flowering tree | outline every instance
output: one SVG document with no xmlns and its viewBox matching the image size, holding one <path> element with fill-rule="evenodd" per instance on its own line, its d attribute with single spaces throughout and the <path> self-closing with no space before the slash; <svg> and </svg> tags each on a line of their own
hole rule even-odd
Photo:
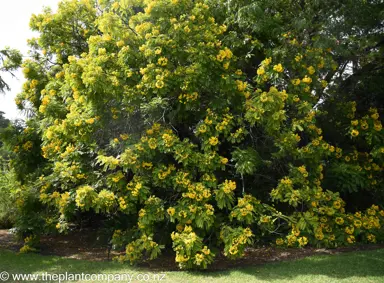
<svg viewBox="0 0 384 283">
<path fill-rule="evenodd" d="M 20 211 L 29 211 L 25 195 L 39 195 L 35 201 L 49 213 L 39 215 L 44 228 L 65 231 L 76 213 L 89 212 L 110 217 L 114 225 L 113 245 L 126 247 L 126 254 L 118 259 L 133 262 L 157 257 L 163 248 L 173 248 L 180 268 L 207 267 L 221 249 L 228 258 L 242 257 L 245 248 L 255 242 L 301 247 L 308 245 L 334 247 L 347 244 L 382 241 L 384 236 L 381 224 L 384 220 L 384 209 L 369 202 L 383 198 L 382 168 L 384 152 L 382 126 L 378 108 L 380 97 L 375 91 L 369 101 L 359 98 L 359 82 L 374 82 L 373 73 L 383 53 L 377 37 L 377 27 L 368 19 L 359 26 L 360 31 L 368 33 L 355 49 L 353 35 L 343 36 L 339 29 L 343 25 L 356 25 L 356 8 L 368 12 L 375 18 L 375 3 L 362 2 L 356 7 L 325 1 L 324 7 L 339 14 L 327 14 L 315 4 L 280 1 L 232 1 L 230 5 L 216 1 L 166 0 L 157 1 L 123 0 L 119 2 L 62 1 L 56 14 L 48 9 L 31 19 L 31 27 L 41 35 L 30 41 L 33 59 L 24 61 L 23 70 L 27 80 L 16 102 L 21 109 L 28 101 L 35 110 L 35 115 L 12 145 L 20 158 L 13 164 L 31 169 L 20 173 L 23 187 L 18 197 Z M 353 192 L 368 197 L 361 205 L 366 211 L 357 213 Z M 26 164 L 22 157 L 32 156 L 40 165 L 37 169 Z M 360 79 L 353 77 L 364 68 L 368 75 Z M 353 50 L 362 56 L 350 57 Z M 336 22 L 336 15 L 345 22 Z M 352 201 L 347 208 L 345 200 Z"/>
</svg>

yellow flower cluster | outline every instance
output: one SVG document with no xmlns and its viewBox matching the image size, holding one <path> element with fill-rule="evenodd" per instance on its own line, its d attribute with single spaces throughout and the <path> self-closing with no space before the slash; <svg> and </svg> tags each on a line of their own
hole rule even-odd
<svg viewBox="0 0 384 283">
<path fill-rule="evenodd" d="M 245 89 L 246 91 L 247 85 L 247 83 L 239 80 L 236 80 L 236 83 L 238 91 L 243 92 Z"/>
<path fill-rule="evenodd" d="M 127 185 L 127 189 L 132 192 L 132 196 L 137 197 L 139 195 L 140 191 L 143 187 L 142 181 L 141 183 L 136 177 L 136 181 L 135 179 L 129 183 Z"/>
<path fill-rule="evenodd" d="M 237 208 L 239 209 L 235 209 L 231 212 L 231 216 L 235 218 L 239 216 L 243 217 L 250 216 L 255 212 L 254 207 L 251 203 L 252 197 L 248 195 L 247 195 L 242 198 L 239 198 L 238 201 Z"/>
<path fill-rule="evenodd" d="M 158 64 L 161 66 L 166 66 L 168 62 L 168 59 L 165 57 L 160 57 L 158 60 Z"/>
<path fill-rule="evenodd" d="M 296 245 L 295 244 L 297 241 L 297 237 L 295 235 L 291 234 L 286 237 L 287 241 L 287 245 L 290 246 Z"/>
<path fill-rule="evenodd" d="M 157 175 L 160 180 L 163 180 L 172 173 L 172 171 L 176 170 L 175 166 L 173 164 L 169 165 L 165 170 L 160 170 Z"/>
<path fill-rule="evenodd" d="M 114 183 L 118 183 L 120 180 L 124 178 L 124 174 L 120 171 L 118 172 L 112 176 L 112 180 Z"/>
<path fill-rule="evenodd" d="M 167 213 L 171 216 L 173 216 L 175 213 L 175 208 L 174 207 L 170 207 L 167 209 Z"/>
<path fill-rule="evenodd" d="M 125 150 L 121 156 L 121 162 L 126 164 L 128 165 L 132 165 L 136 164 L 136 163 L 138 159 L 138 155 L 131 149 L 129 148 Z"/>
<path fill-rule="evenodd" d="M 129 135 L 127 134 L 120 134 L 120 138 L 124 141 L 128 139 L 129 137 Z"/>
<path fill-rule="evenodd" d="M 59 200 L 58 199 L 58 203 L 59 209 L 62 214 L 64 214 L 65 209 L 69 203 L 70 197 L 70 196 L 69 192 L 65 192 L 63 193 L 62 193 Z"/>
<path fill-rule="evenodd" d="M 356 137 L 359 135 L 359 131 L 355 129 L 354 128 L 351 132 L 351 136 Z"/>
<path fill-rule="evenodd" d="M 33 145 L 33 142 L 32 141 L 28 141 L 22 145 L 23 149 L 27 151 L 30 151 L 28 150 L 32 149 Z"/>
<path fill-rule="evenodd" d="M 98 202 L 102 207 L 103 208 L 108 210 L 110 208 L 114 205 L 115 201 L 115 197 L 114 193 L 108 190 L 104 189 L 100 191 L 98 195 Z"/>
<path fill-rule="evenodd" d="M 257 75 L 261 76 L 265 74 L 265 70 L 263 66 L 260 66 L 257 70 Z"/>
<path fill-rule="evenodd" d="M 148 139 L 148 145 L 150 149 L 156 149 L 157 147 L 157 140 L 155 138 L 152 138 Z"/>
<path fill-rule="evenodd" d="M 189 172 L 184 172 L 180 171 L 178 172 L 177 172 L 175 180 L 176 184 L 181 185 L 185 187 L 188 187 L 191 183 L 190 179 L 188 179 Z"/>
<path fill-rule="evenodd" d="M 307 237 L 303 236 L 303 237 L 298 238 L 298 242 L 300 247 L 302 247 L 308 244 L 308 240 Z"/>
<path fill-rule="evenodd" d="M 195 184 L 190 184 L 188 187 L 188 192 L 184 193 L 183 192 L 183 197 L 193 199 L 197 201 L 201 201 L 205 199 L 207 199 L 211 197 L 211 193 L 210 189 L 205 187 L 202 183 L 197 183 Z"/>
<path fill-rule="evenodd" d="M 190 94 L 180 94 L 178 98 L 180 103 L 187 104 L 189 102 L 195 101 L 197 100 L 199 96 L 197 92 L 194 92 Z"/>
<path fill-rule="evenodd" d="M 228 49 L 227 47 L 219 51 L 219 53 L 216 57 L 217 61 L 221 62 L 226 59 L 229 60 L 232 58 L 233 54 L 230 49 Z"/>
<path fill-rule="evenodd" d="M 207 246 L 201 247 L 203 246 L 202 241 L 193 231 L 191 226 L 186 225 L 185 228 L 181 226 L 179 232 L 173 232 L 171 235 L 176 253 L 176 260 L 181 268 L 188 266 L 192 264 L 205 267 L 213 261 L 214 254 L 211 251 Z"/>
<path fill-rule="evenodd" d="M 198 133 L 205 133 L 207 130 L 207 126 L 205 124 L 201 124 L 197 129 Z"/>
<path fill-rule="evenodd" d="M 273 70 L 280 73 L 284 71 L 284 69 L 282 65 L 281 64 L 280 62 L 279 64 L 275 65 L 274 64 Z"/>
<path fill-rule="evenodd" d="M 309 74 L 311 75 L 315 73 L 315 68 L 313 66 L 309 66 L 307 69 Z"/>
<path fill-rule="evenodd" d="M 251 237 L 253 237 L 253 233 L 251 229 L 249 228 L 245 228 L 243 231 L 243 233 L 237 237 L 234 237 L 231 242 L 230 247 L 228 251 L 231 257 L 232 256 L 241 256 L 240 251 L 243 250 L 243 246 L 248 242 Z M 223 252 L 225 256 L 229 256 L 227 252 Z"/>
<path fill-rule="evenodd" d="M 301 82 L 301 80 L 297 78 L 298 79 L 293 79 L 292 82 L 293 85 L 296 86 L 300 84 Z"/>
<path fill-rule="evenodd" d="M 160 79 L 161 80 L 157 80 L 155 84 L 156 88 L 161 89 L 165 86 L 165 85 L 164 81 Z"/>
<path fill-rule="evenodd" d="M 348 226 L 344 228 L 345 232 L 346 233 L 350 235 L 352 235 L 354 231 L 354 227 L 352 226 Z"/>
<path fill-rule="evenodd" d="M 218 143 L 218 138 L 216 137 L 210 137 L 209 140 L 209 144 L 213 146 L 217 145 Z"/>
<path fill-rule="evenodd" d="M 170 147 L 175 143 L 176 139 L 175 135 L 167 133 L 166 133 L 162 135 L 162 138 L 166 147 Z"/>
<path fill-rule="evenodd" d="M 152 162 L 142 162 L 142 168 L 147 169 L 151 169 L 153 166 Z"/>
<path fill-rule="evenodd" d="M 222 189 L 224 192 L 224 193 L 228 194 L 235 190 L 236 188 L 236 182 L 229 180 L 225 180 L 225 181 L 222 185 Z"/>
<path fill-rule="evenodd" d="M 264 59 L 261 63 L 262 65 L 267 66 L 272 62 L 272 58 L 271 57 Z"/>
<path fill-rule="evenodd" d="M 119 197 L 119 201 L 118 199 L 120 209 L 123 210 L 125 210 L 127 208 L 127 204 L 124 198 L 123 197 Z"/>
<path fill-rule="evenodd" d="M 309 84 L 313 81 L 312 80 L 310 77 L 306 76 L 302 79 L 302 82 Z"/>
<path fill-rule="evenodd" d="M 219 123 L 216 125 L 215 129 L 219 132 L 224 131 L 228 126 L 233 119 L 233 116 L 228 114 L 225 114 L 223 120 Z"/>
<path fill-rule="evenodd" d="M 85 185 L 76 190 L 76 196 L 75 201 L 77 206 L 80 207 L 85 207 L 87 204 L 86 202 L 88 201 L 88 205 L 92 205 L 96 198 L 97 197 L 95 191 L 91 186 Z"/>
<path fill-rule="evenodd" d="M 347 242 L 350 244 L 356 243 L 354 242 L 356 241 L 354 236 L 352 235 L 351 235 L 347 237 Z"/>
<path fill-rule="evenodd" d="M 372 234 L 368 234 L 367 236 L 367 240 L 370 242 L 375 243 L 376 241 L 376 236 Z"/>
<path fill-rule="evenodd" d="M 370 116 L 366 115 L 360 120 L 352 120 L 350 124 L 354 127 L 359 127 L 361 130 L 365 131 L 369 129 L 371 123 L 372 126 L 373 124 L 373 129 L 378 132 L 382 130 L 382 124 L 380 120 L 379 119 L 379 115 L 376 108 L 372 108 L 368 111 L 370 112 Z M 351 134 L 354 138 L 355 137 L 359 135 L 359 131 L 357 129 L 353 129 L 351 130 Z"/>
<path fill-rule="evenodd" d="M 300 166 L 298 169 L 298 171 L 304 176 L 302 177 L 306 177 L 304 178 L 308 177 L 308 173 L 305 166 L 303 165 L 304 166 Z"/>
<path fill-rule="evenodd" d="M 292 180 L 290 178 L 286 177 L 284 177 L 280 182 L 281 184 L 289 186 L 292 186 Z"/>
</svg>

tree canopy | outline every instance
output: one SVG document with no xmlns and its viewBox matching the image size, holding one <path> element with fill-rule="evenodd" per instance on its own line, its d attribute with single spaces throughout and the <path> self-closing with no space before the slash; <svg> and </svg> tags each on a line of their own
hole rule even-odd
<svg viewBox="0 0 384 283">
<path fill-rule="evenodd" d="M 384 148 L 381 115 L 383 108 L 383 11 L 381 1 L 305 1 L 259 0 L 255 1 L 127 0 L 115 1 L 63 0 L 55 14 L 49 8 L 31 18 L 30 27 L 40 35 L 29 41 L 32 58 L 23 61 L 23 71 L 27 80 L 15 102 L 21 109 L 31 104 L 34 114 L 23 127 L 14 127 L 7 132 L 7 144 L 15 153 L 12 163 L 20 183 L 17 203 L 20 211 L 19 230 L 27 239 L 24 250 L 30 250 L 32 239 L 44 231 L 65 232 L 78 217 L 97 216 L 113 233 L 112 243 L 117 248 L 124 246 L 127 253 L 118 260 L 134 262 L 157 257 L 163 249 L 172 249 L 181 268 L 207 267 L 221 251 L 229 258 L 241 258 L 246 247 L 254 243 L 302 247 L 307 245 L 331 247 L 384 240 L 384 209 L 376 204 L 384 204 L 383 177 Z"/>
</svg>

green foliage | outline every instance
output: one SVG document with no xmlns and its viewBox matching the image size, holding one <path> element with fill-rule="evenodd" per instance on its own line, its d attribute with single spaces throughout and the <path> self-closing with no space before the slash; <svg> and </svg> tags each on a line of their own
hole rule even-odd
<svg viewBox="0 0 384 283">
<path fill-rule="evenodd" d="M 352 3 L 279 1 L 193 1 L 189 0 L 135 1 L 67 1 L 61 3 L 56 14 L 49 9 L 32 17 L 30 27 L 40 35 L 30 42 L 32 58 L 23 62 L 23 71 L 27 80 L 16 100 L 20 108 L 30 104 L 35 115 L 23 125 L 14 124 L 5 131 L 5 145 L 14 152 L 11 163 L 20 185 L 16 195 L 20 211 L 18 229 L 29 235 L 56 225 L 59 232 L 65 232 L 75 215 L 86 213 L 108 218 L 116 227 L 113 244 L 126 246 L 126 254 L 118 259 L 133 262 L 156 258 L 163 248 L 173 246 L 180 268 L 207 267 L 214 259 L 211 249 L 223 250 L 229 258 L 241 257 L 254 239 L 272 244 L 301 247 L 308 245 L 333 247 L 361 242 L 383 242 L 383 208 L 371 203 L 382 203 L 384 149 L 379 90 L 375 89 L 368 102 L 360 97 L 361 84 L 377 83 L 376 71 L 382 64 L 383 45 L 374 19 L 380 18 L 376 2 L 363 1 L 356 6 Z M 351 192 L 370 195 L 362 212 L 347 210 L 346 201 L 355 207 Z M 357 9 L 364 14 L 357 18 Z"/>
<path fill-rule="evenodd" d="M 329 177 L 327 181 L 329 182 L 329 187 L 334 187 L 341 191 L 345 191 L 351 193 L 360 191 L 365 189 L 363 188 L 369 187 L 369 181 L 366 177 L 364 171 L 358 168 L 353 168 L 357 165 L 353 165 L 344 163 L 335 163 L 329 169 Z"/>
<path fill-rule="evenodd" d="M 235 167 L 237 172 L 242 175 L 247 174 L 251 175 L 256 172 L 257 167 L 261 165 L 261 161 L 259 156 L 257 152 L 252 148 L 249 148 L 245 150 L 238 149 L 234 150 L 232 154 L 232 159 L 236 162 Z"/>
<path fill-rule="evenodd" d="M 14 175 L 10 172 L 3 169 L 0 176 L 0 228 L 3 229 L 10 228 L 14 225 L 15 221 L 15 213 L 14 200 L 12 196 L 12 189 L 15 185 L 15 180 Z"/>
<path fill-rule="evenodd" d="M 203 268 L 207 268 L 208 264 L 213 262 L 214 255 L 207 246 L 203 247 L 203 243 L 202 239 L 197 236 L 190 226 L 186 226 L 181 233 L 173 232 L 171 236 L 173 241 L 173 248 L 176 253 L 176 260 L 179 264 L 180 268 L 191 268 L 194 266 L 202 267 Z"/>
<path fill-rule="evenodd" d="M 8 73 L 14 76 L 13 71 L 14 71 L 19 68 L 22 62 L 22 56 L 20 52 L 14 49 L 12 49 L 8 47 L 4 49 L 0 50 L 0 73 Z M 3 80 L 1 76 L 0 77 L 0 93 L 3 93 L 10 90 L 9 85 Z"/>
<path fill-rule="evenodd" d="M 15 221 L 14 208 L 12 196 L 12 189 L 15 185 L 15 175 L 10 170 L 9 161 L 11 154 L 5 147 L 2 141 L 1 136 L 4 131 L 9 125 L 10 121 L 3 116 L 4 113 L 0 111 L 0 201 L 0 228 L 11 228 Z"/>
</svg>

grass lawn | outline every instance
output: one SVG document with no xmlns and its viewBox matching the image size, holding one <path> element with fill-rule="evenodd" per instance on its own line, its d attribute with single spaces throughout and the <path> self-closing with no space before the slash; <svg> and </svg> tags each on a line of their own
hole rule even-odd
<svg viewBox="0 0 384 283">
<path fill-rule="evenodd" d="M 161 282 L 213 282 L 309 282 L 313 283 L 318 282 L 384 282 L 384 249 L 370 251 L 345 253 L 337 255 L 327 255 L 315 256 L 288 262 L 273 263 L 260 266 L 248 267 L 241 269 L 216 272 L 159 272 L 158 278 L 163 277 Z M 155 273 L 145 269 L 141 269 L 113 262 L 94 262 L 68 259 L 52 256 L 43 256 L 36 254 L 17 254 L 10 251 L 0 250 L 0 278 L 2 271 L 7 271 L 11 277 L 7 282 L 16 282 L 12 278 L 12 274 L 24 273 L 37 274 L 41 276 L 46 272 L 50 274 L 65 274 L 65 272 L 73 274 L 109 274 L 115 276 L 119 274 L 128 274 L 132 277 L 132 281 L 126 280 L 127 276 L 121 281 L 114 280 L 109 282 L 156 282 Z M 71 282 L 108 282 L 107 280 L 96 281 L 77 280 Z M 59 282 L 47 280 L 41 280 L 38 282 Z M 19 282 L 32 282 L 32 280 Z"/>
</svg>

